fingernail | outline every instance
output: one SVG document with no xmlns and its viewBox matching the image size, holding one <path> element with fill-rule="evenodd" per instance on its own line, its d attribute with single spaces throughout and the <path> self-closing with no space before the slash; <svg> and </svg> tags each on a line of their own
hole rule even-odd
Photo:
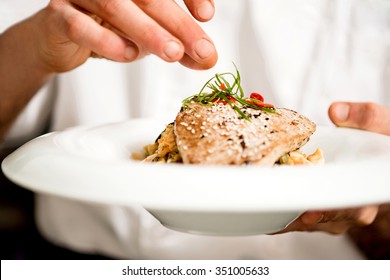
<svg viewBox="0 0 390 280">
<path fill-rule="evenodd" d="M 210 2 L 206 1 L 198 7 L 197 11 L 198 17 L 204 20 L 208 20 L 212 18 L 214 14 L 214 8 Z"/>
<path fill-rule="evenodd" d="M 125 48 L 124 56 L 126 60 L 132 61 L 136 59 L 138 55 L 138 50 L 133 46 L 129 46 Z"/>
<path fill-rule="evenodd" d="M 198 41 L 195 46 L 195 51 L 198 56 L 202 59 L 208 58 L 210 56 L 214 53 L 215 49 L 213 45 L 209 41 L 205 39 L 202 39 Z"/>
<path fill-rule="evenodd" d="M 343 122 L 347 121 L 349 115 L 350 107 L 348 104 L 343 103 L 339 103 L 334 105 L 334 116 L 338 122 Z"/>
<path fill-rule="evenodd" d="M 177 42 L 173 41 L 170 41 L 166 43 L 163 50 L 166 56 L 171 59 L 178 59 L 178 57 L 181 51 L 181 47 Z"/>
</svg>

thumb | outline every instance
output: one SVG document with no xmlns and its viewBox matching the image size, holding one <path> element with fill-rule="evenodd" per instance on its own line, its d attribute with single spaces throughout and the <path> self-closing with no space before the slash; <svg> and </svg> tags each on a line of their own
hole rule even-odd
<svg viewBox="0 0 390 280">
<path fill-rule="evenodd" d="M 341 102 L 334 102 L 329 108 L 328 113 L 330 118 L 335 125 L 343 127 L 348 127 L 366 130 L 383 134 L 390 135 L 390 108 L 381 106 L 374 103 L 363 103 Z"/>
</svg>

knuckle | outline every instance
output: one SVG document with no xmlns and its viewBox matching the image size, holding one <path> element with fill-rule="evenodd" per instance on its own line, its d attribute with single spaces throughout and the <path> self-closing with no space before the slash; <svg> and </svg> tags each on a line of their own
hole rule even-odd
<svg viewBox="0 0 390 280">
<path fill-rule="evenodd" d="M 85 31 L 84 29 L 85 24 L 82 22 L 84 21 L 83 16 L 82 16 L 78 14 L 72 14 L 66 19 L 65 24 L 65 31 L 68 36 L 73 40 L 77 40 L 82 37 Z"/>
<path fill-rule="evenodd" d="M 62 5 L 64 4 L 62 0 L 52 0 L 48 3 L 47 8 L 55 11 L 59 10 Z"/>
<path fill-rule="evenodd" d="M 376 125 L 380 123 L 381 117 L 380 118 L 381 112 L 380 108 L 377 104 L 373 103 L 367 103 L 364 105 L 363 114 L 363 115 L 361 119 L 361 126 L 364 128 L 369 128 Z"/>
<path fill-rule="evenodd" d="M 98 10 L 102 12 L 107 18 L 113 17 L 118 14 L 118 13 L 121 9 L 121 1 L 113 0 L 99 0 L 101 1 L 97 1 L 96 3 Z"/>
<path fill-rule="evenodd" d="M 146 49 L 150 50 L 154 50 L 156 51 L 161 48 L 163 44 L 163 40 L 161 40 L 161 35 L 162 31 L 160 27 L 157 25 L 151 24 L 147 24 L 149 25 L 144 26 L 144 28 L 140 38 L 142 38 L 141 46 L 142 44 Z"/>
<path fill-rule="evenodd" d="M 186 17 L 179 17 L 176 19 L 177 23 L 172 27 L 172 33 L 175 34 L 183 34 L 185 35 L 190 34 L 193 36 L 201 36 L 196 32 L 195 34 L 195 30 L 192 25 L 193 24 L 192 20 Z M 188 32 L 189 28 L 191 29 L 191 33 Z"/>
<path fill-rule="evenodd" d="M 55 0 L 51 0 L 47 6 L 46 9 L 51 12 L 57 11 L 59 8 L 59 1 Z"/>
<path fill-rule="evenodd" d="M 68 5 L 68 3 L 63 1 L 64 0 L 51 0 L 45 8 L 46 11 L 48 15 L 54 17 L 62 14 L 64 9 L 64 6 Z"/>
</svg>

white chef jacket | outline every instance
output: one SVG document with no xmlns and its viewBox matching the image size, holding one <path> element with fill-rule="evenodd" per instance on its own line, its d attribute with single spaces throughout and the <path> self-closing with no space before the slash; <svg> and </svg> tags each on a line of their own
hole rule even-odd
<svg viewBox="0 0 390 280">
<path fill-rule="evenodd" d="M 50 130 L 59 130 L 78 125 L 98 125 L 103 123 L 124 121 L 136 117 L 157 117 L 172 122 L 180 106 L 182 99 L 197 92 L 210 77 L 217 72 L 234 71 L 233 62 L 237 65 L 241 73 L 244 92 L 260 91 L 269 102 L 281 107 L 291 108 L 307 116 L 320 125 L 330 125 L 327 115 L 327 108 L 332 102 L 342 100 L 390 104 L 390 34 L 389 30 L 390 0 L 289 0 L 235 0 L 231 1 L 216 1 L 215 19 L 201 25 L 214 41 L 219 53 L 219 61 L 213 69 L 205 71 L 195 71 L 184 68 L 177 63 L 169 64 L 151 55 L 135 63 L 122 64 L 100 59 L 90 59 L 85 64 L 70 72 L 58 75 L 37 94 L 14 124 L 3 145 L 18 144 L 38 135 L 50 120 Z M 80 252 L 101 254 L 116 258 L 137 259 L 353 259 L 363 257 L 346 236 L 336 236 L 323 233 L 291 233 L 273 236 L 265 235 L 238 237 L 203 236 L 177 232 L 166 228 L 142 208 L 88 203 L 46 195 L 37 194 L 36 217 L 37 224 L 43 235 L 53 243 Z M 25 1 L 1 0 L 0 5 L 0 30 L 44 7 L 48 1 Z"/>
</svg>

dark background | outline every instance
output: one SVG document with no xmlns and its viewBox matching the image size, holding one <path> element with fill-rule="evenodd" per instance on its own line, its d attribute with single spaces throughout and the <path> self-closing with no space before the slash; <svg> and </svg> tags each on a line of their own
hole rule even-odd
<svg viewBox="0 0 390 280">
<path fill-rule="evenodd" d="M 91 255 L 81 254 L 55 246 L 50 243 L 43 238 L 38 231 L 35 225 L 34 218 L 34 194 L 30 191 L 15 185 L 8 180 L 1 171 L 0 174 L 0 256 L 2 260 L 15 260 L 19 259 L 44 260 L 51 260 L 49 259 L 62 260 L 107 259 L 106 257 L 97 255 Z M 12 151 L 10 150 L 2 150 L 0 153 L 0 162 Z"/>
</svg>

